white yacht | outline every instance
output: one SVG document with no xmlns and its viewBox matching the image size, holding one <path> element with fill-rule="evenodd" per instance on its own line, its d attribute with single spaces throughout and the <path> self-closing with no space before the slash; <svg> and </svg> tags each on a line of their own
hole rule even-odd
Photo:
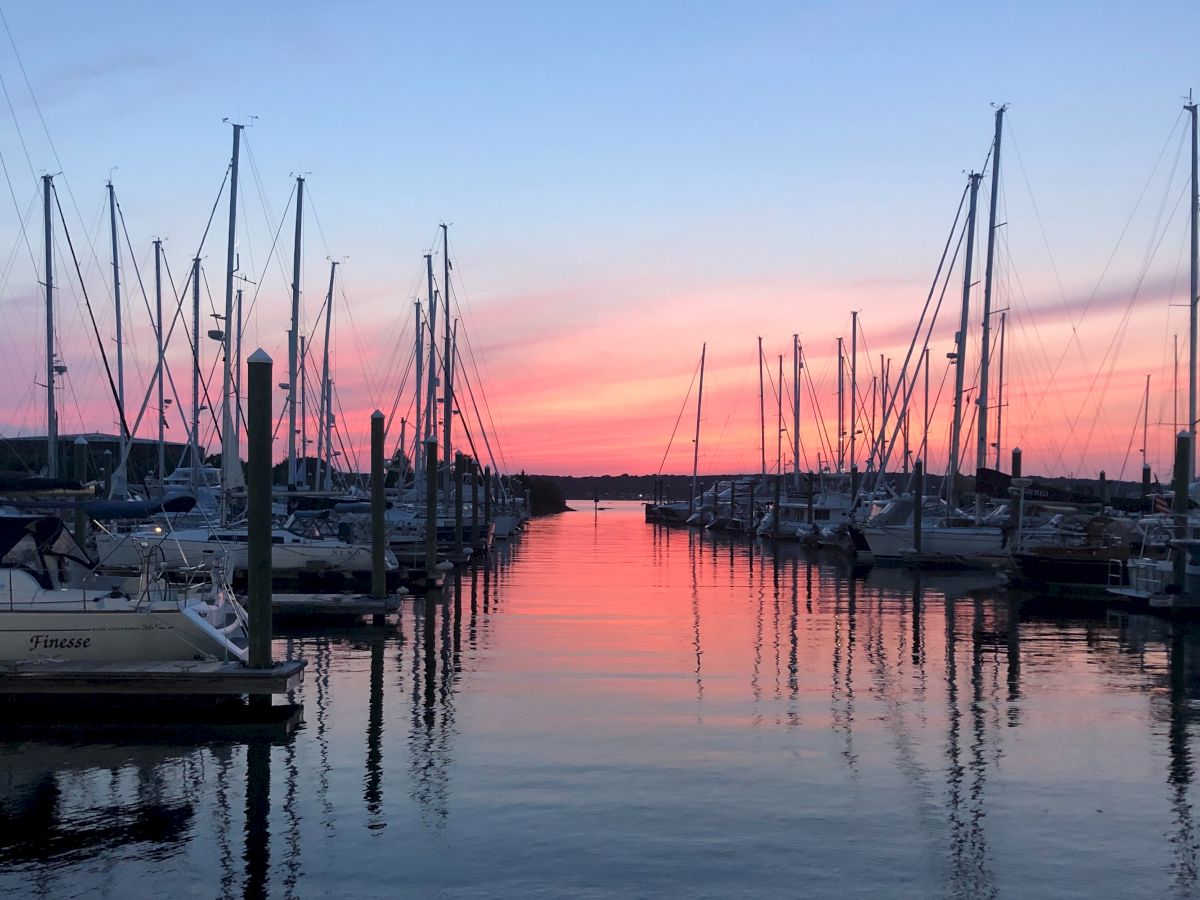
<svg viewBox="0 0 1200 900">
<path fill-rule="evenodd" d="M 223 659 L 245 661 L 246 614 L 226 586 L 218 566 L 192 572 L 195 585 L 169 585 L 146 565 L 134 591 L 72 586 L 67 576 L 69 562 L 86 563 L 83 553 L 56 517 L 6 516 L 0 519 L 0 640 L 0 665 L 36 661 L 151 662 Z"/>
<path fill-rule="evenodd" d="M 978 524 L 972 518 L 947 508 L 943 502 L 926 499 L 922 509 L 921 538 L 921 556 L 968 562 L 983 562 L 1003 559 L 1008 553 L 1007 507 L 994 512 Z M 905 495 L 889 503 L 877 514 L 860 526 L 850 528 L 855 549 L 861 560 L 898 561 L 916 556 L 913 523 L 914 501 L 910 495 Z"/>
<path fill-rule="evenodd" d="M 775 524 L 776 511 L 773 504 L 760 520 L 757 532 L 760 536 L 774 535 L 783 540 L 799 540 L 809 538 L 830 538 L 836 531 L 850 522 L 853 500 L 848 492 L 840 491 L 815 492 L 810 506 L 807 496 L 794 496 L 781 498 L 778 511 L 779 519 L 778 530 Z"/>
<path fill-rule="evenodd" d="M 108 568 L 128 568 L 139 565 L 142 554 L 148 550 L 162 570 L 173 571 L 202 564 L 214 558 L 223 558 L 228 572 L 245 571 L 248 567 L 248 532 L 246 526 L 192 528 L 174 529 L 168 524 L 156 522 L 144 525 L 129 533 L 98 532 L 95 536 L 99 565 Z M 370 544 L 348 542 L 323 534 L 316 520 L 292 516 L 283 527 L 272 528 L 272 570 L 276 573 L 337 571 L 346 573 L 372 570 Z M 384 564 L 390 571 L 398 568 L 395 555 L 387 550 Z"/>
</svg>

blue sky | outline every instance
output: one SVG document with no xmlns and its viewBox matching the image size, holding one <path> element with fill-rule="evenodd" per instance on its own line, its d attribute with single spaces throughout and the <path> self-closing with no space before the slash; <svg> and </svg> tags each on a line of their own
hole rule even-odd
<svg viewBox="0 0 1200 900">
<path fill-rule="evenodd" d="M 843 329 L 852 303 L 880 327 L 911 320 L 897 295 L 922 299 L 968 168 L 981 166 L 990 140 L 993 100 L 1012 103 L 1005 184 L 1014 257 L 1030 295 L 1058 295 L 1042 228 L 1067 293 L 1092 289 L 1197 74 L 1195 7 L 1185 3 L 938 4 L 724 3 L 315 4 L 48 3 L 2 6 L 84 221 L 91 227 L 111 167 L 135 244 L 164 235 L 177 273 L 186 267 L 216 193 L 229 151 L 228 117 L 258 116 L 247 137 L 272 217 L 268 221 L 253 174 L 245 172 L 243 253 L 261 267 L 296 172 L 305 172 L 325 243 L 310 219 L 304 272 L 315 306 L 323 290 L 326 253 L 348 257 L 345 276 L 364 332 L 407 305 L 439 220 L 451 221 L 454 250 L 474 304 L 538 295 L 557 308 L 494 328 L 480 343 L 555 321 L 560 339 L 594 321 L 600 307 L 634 330 L 683 295 L 725 299 L 696 304 L 706 330 L 693 323 L 662 345 L 685 384 L 701 336 L 742 348 L 761 333 L 783 343 L 798 329 L 827 344 Z M 0 35 L 0 64 L 36 174 L 57 169 L 5 38 Z M 276 354 L 284 344 L 277 313 L 288 283 L 277 264 L 266 277 L 257 339 Z M 10 119 L 0 142 L 22 208 L 32 198 L 35 184 Z M 20 252 L 0 302 L 32 305 L 21 321 L 33 327 L 32 266 Z M 1118 284 L 1134 278 L 1141 247 L 1128 246 L 1114 265 Z M 223 256 L 221 213 L 207 249 L 215 285 Z M 0 241 L 16 242 L 11 201 Z"/>
</svg>

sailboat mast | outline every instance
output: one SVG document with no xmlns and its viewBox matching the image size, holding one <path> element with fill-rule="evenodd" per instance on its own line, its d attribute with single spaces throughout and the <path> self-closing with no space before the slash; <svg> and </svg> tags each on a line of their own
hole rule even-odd
<svg viewBox="0 0 1200 900">
<path fill-rule="evenodd" d="M 889 392 L 890 358 L 885 362 L 885 355 L 880 353 L 879 402 L 879 427 L 874 439 L 875 447 L 874 451 L 877 456 L 877 472 L 876 483 L 882 485 L 884 478 L 884 439 L 887 432 L 888 412 L 887 403 Z"/>
<path fill-rule="evenodd" d="M 969 311 L 978 187 L 982 176 L 973 172 L 969 176 L 970 188 L 969 213 L 967 221 L 967 228 L 960 326 L 955 336 L 956 346 L 953 358 L 956 369 L 951 443 L 947 476 L 947 500 L 952 510 L 955 505 L 955 481 L 960 461 L 961 434 L 966 345 Z"/>
<path fill-rule="evenodd" d="M 307 393 L 306 362 L 307 348 L 305 335 L 300 335 L 299 361 L 300 383 L 300 428 L 301 438 L 299 443 L 297 484 L 307 488 L 308 484 L 307 471 Z"/>
<path fill-rule="evenodd" d="M 781 353 L 778 357 L 777 386 L 777 449 L 776 472 L 777 483 L 782 481 L 783 470 L 782 447 L 783 422 L 782 391 L 783 357 Z"/>
<path fill-rule="evenodd" d="M 154 242 L 155 266 L 155 277 L 157 374 L 156 378 L 158 419 L 157 450 L 157 469 L 160 491 L 165 477 L 165 388 L 164 384 L 165 374 L 162 295 L 161 258 L 162 242 L 157 238 Z"/>
<path fill-rule="evenodd" d="M 429 323 L 429 334 L 425 432 L 424 439 L 427 440 L 435 435 L 437 422 L 436 397 L 437 372 L 436 357 L 436 330 L 437 306 L 433 282 L 432 257 L 431 253 L 425 253 L 427 275 Z"/>
<path fill-rule="evenodd" d="M 223 342 L 222 432 L 222 501 L 221 505 L 222 523 L 226 522 L 228 514 L 226 495 L 240 478 L 231 477 L 232 472 L 241 473 L 238 449 L 234 442 L 233 414 L 231 401 L 232 373 L 231 369 L 232 353 L 232 333 L 234 326 L 233 285 L 236 262 L 235 252 L 239 162 L 242 125 L 234 123 L 231 160 L 224 317 Z M 196 334 L 198 360 L 199 333 Z"/>
<path fill-rule="evenodd" d="M 689 497 L 689 516 L 694 510 L 694 504 L 698 486 L 698 458 L 701 417 L 706 349 L 706 342 L 702 346 L 702 354 L 700 364 L 699 384 L 696 414 L 692 482 L 691 491 Z"/>
<path fill-rule="evenodd" d="M 327 462 L 323 476 L 320 470 L 323 449 L 330 462 L 333 456 L 329 444 L 329 424 L 331 412 L 328 405 L 329 399 L 329 348 L 334 290 L 334 284 L 337 262 L 331 261 L 329 285 L 326 299 L 324 341 L 322 358 L 321 389 L 319 407 L 317 459 L 318 470 L 314 482 L 317 488 L 329 490 L 331 486 L 331 465 Z M 420 357 L 418 352 L 418 369 Z"/>
<path fill-rule="evenodd" d="M 193 361 L 191 441 L 191 461 L 190 474 L 191 487 L 194 497 L 198 489 L 200 469 L 202 464 L 199 447 L 200 389 L 201 382 L 199 329 L 200 325 L 200 257 L 193 259 L 192 280 L 193 304 L 192 327 L 192 351 Z"/>
<path fill-rule="evenodd" d="M 323 423 L 325 434 L 324 490 L 333 491 L 333 463 L 335 456 L 332 446 L 332 435 L 335 419 L 332 409 L 332 397 L 333 387 L 332 376 L 325 380 L 323 388 L 324 394 L 323 399 L 326 419 Z"/>
<path fill-rule="evenodd" d="M 1000 319 L 999 350 L 999 366 L 997 390 L 997 411 L 995 441 L 995 467 L 998 472 L 1001 466 L 1002 440 L 1002 427 L 1004 403 L 1004 373 L 1006 322 L 1007 312 L 1002 310 Z"/>
<path fill-rule="evenodd" d="M 294 233 L 293 276 L 291 296 L 291 322 L 288 337 L 288 491 L 295 491 L 297 486 L 297 466 L 296 449 L 298 353 L 300 288 L 304 183 L 304 178 L 300 175 L 296 180 L 296 208 Z"/>
<path fill-rule="evenodd" d="M 844 392 L 844 341 L 843 337 L 837 337 L 837 344 L 838 349 L 837 390 L 838 395 L 837 412 L 838 422 L 837 429 L 837 471 L 840 475 L 844 470 L 845 415 Z"/>
<path fill-rule="evenodd" d="M 764 393 L 764 361 L 762 347 L 762 340 L 761 335 L 758 339 L 758 354 L 760 389 L 760 442 L 761 464 L 761 477 L 765 484 L 767 471 L 765 449 L 765 416 Z"/>
<path fill-rule="evenodd" d="M 1200 183 L 1198 179 L 1198 137 L 1197 104 L 1190 102 L 1185 107 L 1191 118 L 1191 194 L 1190 217 L 1190 284 L 1189 309 L 1189 377 L 1188 431 L 1191 437 L 1191 451 L 1188 462 L 1188 484 L 1194 479 L 1196 450 L 1197 389 L 1198 292 L 1200 292 L 1200 227 Z"/>
<path fill-rule="evenodd" d="M 451 289 L 449 277 L 450 265 L 448 250 L 448 225 L 442 222 L 441 227 L 443 239 L 443 280 L 442 284 L 444 309 L 444 342 L 443 357 L 444 374 L 443 397 L 443 458 L 446 462 L 445 471 L 445 487 L 448 494 L 451 484 L 451 473 L 450 462 L 452 458 L 451 441 L 451 434 L 453 402 L 453 364 L 451 344 L 452 338 L 451 333 L 452 325 L 450 313 L 451 297 Z"/>
<path fill-rule="evenodd" d="M 1148 410 L 1150 386 L 1150 375 L 1147 373 L 1143 404 L 1143 445 L 1142 449 L 1143 469 L 1148 465 Z"/>
<path fill-rule="evenodd" d="M 801 350 L 797 334 L 793 334 L 793 431 L 792 439 L 793 447 L 793 477 L 795 490 L 799 491 L 800 483 L 800 463 L 799 459 L 800 445 L 799 439 L 800 415 L 801 369 Z"/>
<path fill-rule="evenodd" d="M 929 355 L 929 348 L 925 347 L 923 354 L 924 395 L 922 408 L 923 414 L 923 421 L 920 459 L 928 463 L 928 436 L 930 420 L 929 398 L 930 394 Z"/>
<path fill-rule="evenodd" d="M 400 423 L 400 436 L 399 447 L 401 448 L 402 458 L 405 451 L 407 434 L 406 427 L 407 423 L 406 418 L 402 417 Z M 404 476 L 406 473 L 402 461 L 398 477 L 398 487 L 402 487 L 404 483 Z"/>
<path fill-rule="evenodd" d="M 234 339 L 235 343 L 233 389 L 233 438 L 231 442 L 237 463 L 240 470 L 240 441 L 241 409 L 243 326 L 243 289 L 239 287 L 235 294 L 235 324 Z"/>
<path fill-rule="evenodd" d="M 119 437 L 119 470 L 113 474 L 111 496 L 120 496 L 126 494 L 127 476 L 127 445 L 129 436 L 126 432 L 123 351 L 122 309 L 118 241 L 116 216 L 115 192 L 113 183 L 109 179 L 107 186 L 109 204 L 112 257 L 115 321 L 118 417 Z"/>
<path fill-rule="evenodd" d="M 850 410 L 849 423 L 849 465 L 852 470 L 856 468 L 856 430 L 857 414 L 857 359 L 858 311 L 852 311 L 852 329 L 850 367 L 850 397 L 849 406 Z"/>
<path fill-rule="evenodd" d="M 52 479 L 58 477 L 57 433 L 58 429 L 55 395 L 54 316 L 53 297 L 53 232 L 51 212 L 52 175 L 43 175 L 45 262 L 46 349 L 47 434 L 47 476 Z"/>
<path fill-rule="evenodd" d="M 868 454 L 866 454 L 866 470 L 875 469 L 875 449 L 880 436 L 876 427 L 875 410 L 878 405 L 878 398 L 880 398 L 880 377 L 871 375 L 871 417 L 865 432 L 871 435 Z M 880 355 L 880 364 L 882 367 L 883 359 Z"/>
<path fill-rule="evenodd" d="M 1003 117 L 1006 106 L 1001 104 L 995 111 L 995 130 L 992 150 L 988 229 L 983 298 L 981 356 L 978 397 L 976 468 L 980 469 L 986 467 L 988 446 L 988 411 L 990 360 L 990 321 L 992 310 L 993 270 L 996 230 Z M 976 491 L 976 518 L 982 517 L 983 499 L 982 492 Z"/>
<path fill-rule="evenodd" d="M 423 387 L 424 336 L 423 331 L 422 305 L 419 299 L 414 302 L 415 368 L 415 408 L 413 464 L 414 482 L 424 470 L 423 461 L 422 399 Z"/>
<path fill-rule="evenodd" d="M 457 331 L 459 320 L 456 316 L 453 322 L 451 341 L 449 351 L 449 363 L 448 370 L 452 377 L 457 364 Z M 451 491 L 453 487 L 453 473 L 448 467 L 446 476 L 447 480 L 447 492 Z M 454 412 L 453 405 L 452 379 L 450 383 L 451 397 L 451 416 Z M 447 417 L 446 421 L 450 422 L 451 418 Z"/>
</svg>

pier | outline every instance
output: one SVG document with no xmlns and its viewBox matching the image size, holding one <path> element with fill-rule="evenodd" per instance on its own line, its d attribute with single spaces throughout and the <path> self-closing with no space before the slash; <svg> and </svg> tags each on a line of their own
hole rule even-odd
<svg viewBox="0 0 1200 900">
<path fill-rule="evenodd" d="M 300 658 L 256 668 L 229 661 L 126 662 L 112 663 L 77 661 L 12 663 L 0 669 L 0 696 L 40 694 L 101 695 L 145 695 L 233 696 L 282 694 L 296 689 L 301 681 L 306 662 Z"/>
</svg>

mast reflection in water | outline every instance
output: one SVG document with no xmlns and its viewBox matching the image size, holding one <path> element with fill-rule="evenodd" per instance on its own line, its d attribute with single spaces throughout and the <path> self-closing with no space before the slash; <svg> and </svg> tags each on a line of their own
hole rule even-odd
<svg viewBox="0 0 1200 900">
<path fill-rule="evenodd" d="M 527 537 L 452 577 L 444 595 L 405 601 L 398 623 L 280 636 L 275 653 L 310 660 L 305 682 L 296 695 L 307 721 L 292 737 L 193 734 L 15 741 L 0 745 L 0 890 L 6 896 L 171 894 L 250 897 L 564 894 L 708 896 L 1187 896 L 1198 890 L 1193 747 L 1200 709 L 1200 632 L 1193 626 L 1095 609 L 1067 615 L 1009 596 L 986 574 L 851 569 L 840 557 L 645 524 L 635 504 L 532 522 Z"/>
</svg>

